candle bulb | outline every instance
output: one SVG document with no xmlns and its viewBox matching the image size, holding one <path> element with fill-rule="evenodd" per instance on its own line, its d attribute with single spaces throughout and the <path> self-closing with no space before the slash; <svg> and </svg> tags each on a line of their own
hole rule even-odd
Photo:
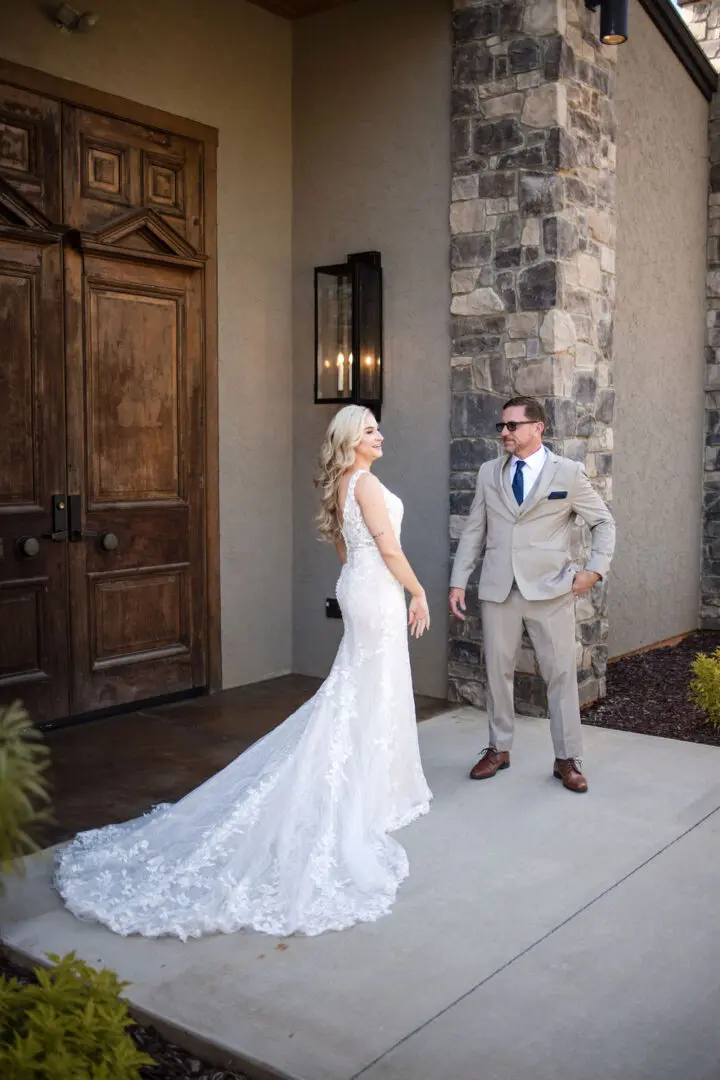
<svg viewBox="0 0 720 1080">
<path fill-rule="evenodd" d="M 353 362 L 353 356 L 351 352 L 348 358 L 348 389 L 351 394 L 352 391 L 352 384 Z"/>
<path fill-rule="evenodd" d="M 338 379 L 337 388 L 339 394 L 343 393 L 344 385 L 344 355 L 341 351 L 337 356 Z"/>
</svg>

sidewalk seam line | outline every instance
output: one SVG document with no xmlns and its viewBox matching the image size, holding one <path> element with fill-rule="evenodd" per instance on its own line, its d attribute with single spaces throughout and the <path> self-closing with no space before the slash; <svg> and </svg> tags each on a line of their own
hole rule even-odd
<svg viewBox="0 0 720 1080">
<path fill-rule="evenodd" d="M 641 863 L 548 931 L 460 995 L 414 1029 L 351 1076 L 348 1080 L 357 1080 L 394 1051 L 475 992 L 548 939 L 648 865 L 720 811 L 719 806 L 709 812 L 701 819 L 663 846 Z"/>
</svg>

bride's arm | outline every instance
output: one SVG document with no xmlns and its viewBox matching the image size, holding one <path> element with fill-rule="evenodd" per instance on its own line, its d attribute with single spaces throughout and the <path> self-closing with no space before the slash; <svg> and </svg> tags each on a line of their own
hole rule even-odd
<svg viewBox="0 0 720 1080">
<path fill-rule="evenodd" d="M 335 542 L 335 547 L 341 562 L 344 566 L 347 560 L 347 552 L 345 542 L 343 537 L 339 537 Z"/>
<path fill-rule="evenodd" d="M 377 479 L 368 474 L 364 474 L 357 480 L 355 488 L 355 496 L 366 524 L 386 565 L 395 578 L 411 593 L 413 600 L 410 607 L 410 622 L 414 627 L 416 623 L 421 634 L 424 629 L 429 629 L 430 621 L 425 593 L 401 547 L 392 527 L 380 484 Z"/>
</svg>

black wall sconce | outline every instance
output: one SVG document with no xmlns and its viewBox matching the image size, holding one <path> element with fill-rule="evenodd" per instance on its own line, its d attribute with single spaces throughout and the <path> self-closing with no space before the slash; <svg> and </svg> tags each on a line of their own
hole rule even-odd
<svg viewBox="0 0 720 1080">
<path fill-rule="evenodd" d="M 628 39 L 628 0 L 585 0 L 585 7 L 594 12 L 600 6 L 600 41 L 606 45 L 621 45 Z"/>
<path fill-rule="evenodd" d="M 379 421 L 382 402 L 383 380 L 382 270 L 380 252 L 372 251 L 349 255 L 345 264 L 315 267 L 315 404 L 359 404 L 370 407 Z"/>
</svg>

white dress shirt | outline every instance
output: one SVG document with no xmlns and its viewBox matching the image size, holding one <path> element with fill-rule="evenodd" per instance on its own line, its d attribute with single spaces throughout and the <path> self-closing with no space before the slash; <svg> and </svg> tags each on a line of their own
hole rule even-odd
<svg viewBox="0 0 720 1080">
<path fill-rule="evenodd" d="M 525 459 L 519 459 L 516 455 L 512 455 L 511 462 L 511 484 L 515 474 L 518 460 L 524 460 L 524 466 L 521 471 L 521 475 L 523 484 L 523 501 L 528 497 L 545 463 L 547 452 L 546 447 L 542 446 L 537 451 Z"/>
</svg>

